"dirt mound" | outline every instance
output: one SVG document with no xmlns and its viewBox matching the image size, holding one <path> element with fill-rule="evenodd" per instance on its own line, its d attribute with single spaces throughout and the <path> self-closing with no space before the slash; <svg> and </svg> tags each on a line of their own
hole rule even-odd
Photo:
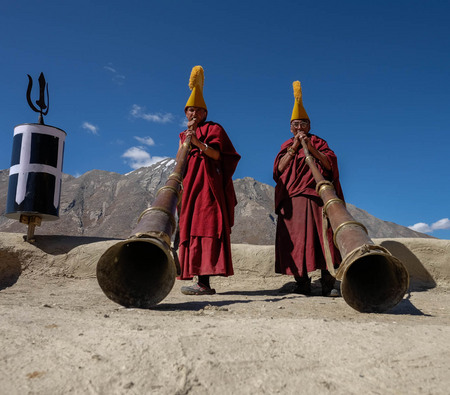
<svg viewBox="0 0 450 395">
<path fill-rule="evenodd" d="M 152 309 L 127 309 L 109 300 L 102 292 L 95 277 L 96 263 L 101 254 L 116 241 L 91 238 L 40 236 L 35 244 L 24 243 L 21 235 L 0 233 L 0 327 L 1 339 L 0 372 L 1 392 L 10 395 L 42 393 L 55 394 L 187 394 L 324 393 L 343 394 L 376 393 L 447 394 L 450 383 L 448 368 L 450 361 L 450 296 L 448 264 L 449 241 L 417 239 L 375 240 L 397 255 L 408 267 L 414 287 L 396 307 L 383 314 L 362 314 L 348 306 L 342 298 L 321 298 L 319 281 L 313 281 L 313 295 L 309 297 L 291 293 L 279 293 L 280 287 L 292 278 L 273 274 L 274 246 L 232 245 L 236 276 L 212 279 L 218 294 L 198 297 L 181 295 L 180 288 L 185 282 L 177 281 L 166 299 Z"/>
</svg>

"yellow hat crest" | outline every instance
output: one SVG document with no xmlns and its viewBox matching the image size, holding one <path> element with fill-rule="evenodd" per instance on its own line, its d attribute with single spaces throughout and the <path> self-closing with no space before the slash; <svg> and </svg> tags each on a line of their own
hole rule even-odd
<svg viewBox="0 0 450 395">
<path fill-rule="evenodd" d="M 190 96 L 184 108 L 191 107 L 198 107 L 202 108 L 207 109 L 203 96 L 204 75 L 204 71 L 202 66 L 194 66 L 191 72 L 189 83 L 189 87 L 192 91 Z"/>
<path fill-rule="evenodd" d="M 291 118 L 291 121 L 297 119 L 306 119 L 310 120 L 303 105 L 302 98 L 302 91 L 300 81 L 294 81 L 293 84 L 294 97 L 295 99 L 294 105 Z"/>
</svg>

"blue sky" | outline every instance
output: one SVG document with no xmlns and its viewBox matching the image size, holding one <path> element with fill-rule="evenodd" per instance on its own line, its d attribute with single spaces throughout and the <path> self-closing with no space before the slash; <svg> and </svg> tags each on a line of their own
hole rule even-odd
<svg viewBox="0 0 450 395">
<path fill-rule="evenodd" d="M 312 123 L 312 132 L 326 139 L 338 156 L 343 189 L 347 201 L 381 219 L 425 231 L 438 238 L 450 239 L 449 181 L 450 159 L 450 29 L 448 21 L 450 1 L 370 1 L 225 1 L 84 1 L 71 2 L 49 0 L 42 2 L 17 0 L 0 3 L 0 81 L 2 100 L 0 111 L 0 169 L 9 169 L 14 125 L 37 122 L 37 115 L 27 106 L 26 94 L 29 73 L 35 82 L 32 98 L 37 101 L 37 77 L 43 71 L 49 84 L 50 110 L 44 122 L 67 131 L 64 172 L 77 176 L 94 169 L 124 173 L 162 158 L 175 156 L 184 120 L 184 106 L 189 95 L 188 80 L 192 66 L 201 65 L 205 68 L 204 95 L 210 119 L 223 125 L 242 157 L 234 178 L 250 177 L 273 186 L 272 174 L 273 161 L 282 143 L 290 137 L 289 124 L 293 104 L 292 81 L 302 81 L 304 104 Z"/>
</svg>

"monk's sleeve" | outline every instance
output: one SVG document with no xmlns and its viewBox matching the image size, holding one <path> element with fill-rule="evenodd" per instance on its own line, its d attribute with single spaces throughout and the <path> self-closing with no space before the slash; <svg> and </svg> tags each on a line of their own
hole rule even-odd
<svg viewBox="0 0 450 395">
<path fill-rule="evenodd" d="M 236 151 L 231 141 L 222 126 L 218 124 L 211 124 L 207 134 L 205 137 L 205 143 L 220 151 L 220 157 L 219 161 L 223 179 L 223 191 L 225 198 L 225 203 L 227 207 L 228 219 L 230 227 L 234 225 L 234 209 L 237 204 L 237 200 L 232 179 L 234 173 L 241 156 Z M 210 170 L 208 173 L 213 177 L 214 171 L 213 172 L 214 166 L 213 162 L 218 163 L 215 161 L 207 160 L 207 165 Z M 210 180 L 212 186 L 216 184 L 213 179 Z"/>
<path fill-rule="evenodd" d="M 279 152 L 276 157 L 274 162 L 273 173 L 273 179 L 277 184 L 280 180 L 281 174 L 282 174 L 278 169 L 279 164 L 282 158 L 286 155 L 288 148 L 292 145 L 293 139 L 290 139 L 282 144 L 282 145 Z"/>
<path fill-rule="evenodd" d="M 292 163 L 289 164 L 287 169 L 282 173 L 278 170 L 278 168 L 280 161 L 284 156 L 287 152 L 287 150 L 292 144 L 292 138 L 282 144 L 279 152 L 276 157 L 274 162 L 273 173 L 273 178 L 276 183 L 275 189 L 274 200 L 274 207 L 276 214 L 280 214 L 279 209 L 282 201 L 289 196 L 286 187 L 288 179 L 288 175 L 291 174 L 291 168 Z"/>
<path fill-rule="evenodd" d="M 212 124 L 209 128 L 208 133 L 205 139 L 205 143 L 211 146 L 211 147 L 220 151 L 223 172 L 225 179 L 230 180 L 235 172 L 237 165 L 241 157 L 236 151 L 231 141 L 228 136 L 223 127 L 218 124 Z"/>
</svg>

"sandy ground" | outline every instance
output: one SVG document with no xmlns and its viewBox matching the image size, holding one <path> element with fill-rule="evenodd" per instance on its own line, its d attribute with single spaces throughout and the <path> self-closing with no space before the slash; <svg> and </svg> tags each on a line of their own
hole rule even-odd
<svg viewBox="0 0 450 395">
<path fill-rule="evenodd" d="M 37 245 L 20 244 L 20 235 L 0 234 L 0 281 L 3 275 L 3 285 L 0 289 L 0 394 L 328 394 L 448 394 L 450 385 L 450 289 L 446 269 L 441 276 L 438 265 L 430 265 L 428 274 L 432 273 L 437 285 L 432 288 L 418 283 L 395 308 L 383 314 L 362 314 L 349 307 L 342 298 L 321 298 L 318 282 L 314 283 L 313 296 L 278 293 L 279 288 L 292 278 L 274 275 L 269 269 L 272 247 L 234 246 L 236 276 L 215 280 L 216 296 L 183 296 L 179 290 L 184 282 L 176 281 L 171 293 L 154 309 L 125 308 L 107 299 L 95 279 L 95 267 L 98 257 L 112 241 L 60 239 L 38 239 Z M 444 267 L 448 257 L 448 242 L 426 246 L 429 256 L 444 253 Z"/>
</svg>

